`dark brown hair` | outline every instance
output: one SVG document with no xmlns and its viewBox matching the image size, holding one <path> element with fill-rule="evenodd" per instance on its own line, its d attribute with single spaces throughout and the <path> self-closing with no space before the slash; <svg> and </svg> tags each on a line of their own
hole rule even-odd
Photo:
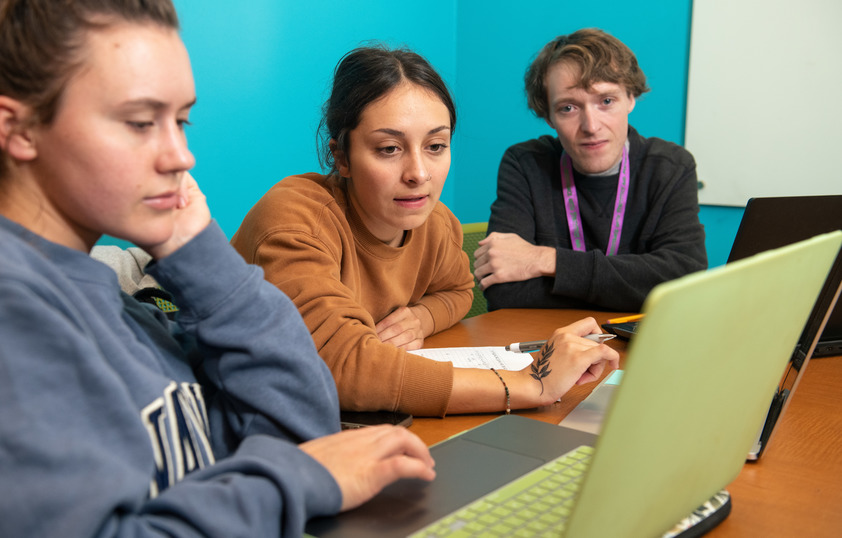
<svg viewBox="0 0 842 538">
<path fill-rule="evenodd" d="M 578 30 L 572 34 L 559 36 L 545 45 L 529 66 L 524 77 L 528 107 L 541 119 L 549 119 L 549 107 L 546 83 L 546 75 L 550 68 L 560 62 L 568 62 L 578 67 L 580 72 L 579 88 L 588 89 L 597 82 L 607 82 L 622 85 L 628 93 L 636 98 L 649 90 L 645 76 L 639 66 L 635 56 L 629 48 L 618 39 L 596 28 Z"/>
<path fill-rule="evenodd" d="M 382 44 L 354 49 L 341 58 L 335 69 L 330 96 L 323 107 L 323 116 L 317 133 L 321 165 L 331 173 L 336 172 L 336 164 L 330 146 L 330 141 L 335 141 L 336 149 L 347 156 L 349 148 L 349 133 L 360 124 L 362 112 L 371 103 L 381 98 L 404 81 L 408 81 L 426 89 L 437 95 L 449 110 L 451 134 L 456 130 L 456 111 L 450 92 L 440 76 L 427 60 L 420 55 L 405 48 L 391 49 Z"/>
</svg>

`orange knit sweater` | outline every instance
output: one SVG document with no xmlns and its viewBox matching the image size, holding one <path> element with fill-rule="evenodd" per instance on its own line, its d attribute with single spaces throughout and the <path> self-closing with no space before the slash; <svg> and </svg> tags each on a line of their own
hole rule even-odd
<svg viewBox="0 0 842 538">
<path fill-rule="evenodd" d="M 471 307 L 473 280 L 466 255 L 461 249 L 462 235 L 460 222 L 441 202 L 422 226 L 408 232 L 403 245 L 396 248 L 385 245 L 368 232 L 348 203 L 344 180 L 315 173 L 285 178 L 269 190 L 248 213 L 231 243 L 248 262 L 263 266 L 266 278 L 293 299 L 310 331 L 320 356 L 327 362 L 337 384 L 341 408 L 349 410 L 399 410 L 419 416 L 444 416 L 452 388 L 452 366 L 413 355 L 379 340 L 373 326 L 397 307 L 423 305 L 432 313 L 436 333 L 457 323 Z"/>
</svg>

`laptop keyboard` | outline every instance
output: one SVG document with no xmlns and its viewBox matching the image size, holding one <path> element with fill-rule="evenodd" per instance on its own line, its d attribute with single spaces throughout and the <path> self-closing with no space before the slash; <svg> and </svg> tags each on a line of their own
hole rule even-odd
<svg viewBox="0 0 842 538">
<path fill-rule="evenodd" d="M 446 536 L 453 537 L 490 536 L 525 537 L 557 536 L 563 531 L 575 497 L 594 450 L 591 446 L 583 445 L 551 461 L 424 528 L 411 536 L 419 538 Z"/>
</svg>

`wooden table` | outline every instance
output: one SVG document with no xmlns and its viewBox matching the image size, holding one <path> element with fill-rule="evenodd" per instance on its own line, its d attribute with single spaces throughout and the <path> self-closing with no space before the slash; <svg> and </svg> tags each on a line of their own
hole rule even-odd
<svg viewBox="0 0 842 538">
<path fill-rule="evenodd" d="M 754 463 L 747 463 L 735 481 L 727 487 L 732 496 L 732 514 L 709 535 L 713 537 L 780 536 L 811 537 L 842 536 L 842 356 L 811 360 L 775 435 L 760 460 Z M 450 329 L 427 339 L 424 347 L 490 346 L 547 338 L 554 329 L 591 314 L 600 323 L 623 314 L 576 310 L 513 309 L 497 311 L 464 320 Z M 455 434 L 495 418 L 497 414 L 447 416 L 443 419 L 416 418 L 410 428 L 430 446 Z M 516 412 L 522 415 L 556 424 L 585 398 L 595 384 L 573 388 L 560 402 L 538 409 Z M 625 342 L 618 338 L 607 343 L 621 352 L 621 368 L 624 360 Z"/>
</svg>

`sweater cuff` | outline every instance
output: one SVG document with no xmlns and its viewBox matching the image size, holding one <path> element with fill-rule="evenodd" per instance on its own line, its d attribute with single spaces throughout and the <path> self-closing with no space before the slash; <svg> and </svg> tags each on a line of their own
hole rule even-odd
<svg viewBox="0 0 842 538">
<path fill-rule="evenodd" d="M 424 416 L 445 417 L 453 385 L 453 365 L 449 362 L 440 362 L 407 353 L 406 364 L 401 385 L 402 389 L 398 404 L 398 409 L 411 409 L 416 416 Z"/>
<path fill-rule="evenodd" d="M 448 326 L 439 321 L 445 317 L 449 317 L 447 310 L 442 301 L 430 296 L 424 296 L 416 304 L 427 309 L 431 316 L 433 323 L 433 329 L 430 334 L 436 334 Z"/>
<path fill-rule="evenodd" d="M 333 475 L 320 463 L 305 452 L 287 442 L 265 435 L 254 435 L 244 439 L 236 453 L 236 457 L 251 456 L 268 462 L 274 467 L 280 470 L 279 475 L 285 477 L 278 481 L 282 488 L 289 488 L 284 495 L 301 496 L 300 503 L 294 503 L 290 508 L 296 505 L 303 509 L 302 519 L 305 523 L 311 517 L 334 515 L 340 511 L 342 502 L 342 493 Z"/>
<path fill-rule="evenodd" d="M 456 314 L 454 306 L 451 301 L 445 301 L 442 297 L 435 294 L 423 296 L 416 304 L 425 307 L 430 313 L 433 320 L 433 330 L 430 335 L 436 334 L 452 326 L 462 319 Z"/>
<path fill-rule="evenodd" d="M 212 221 L 209 225 L 186 244 L 165 258 L 151 261 L 145 268 L 159 283 L 162 287 L 173 295 L 175 304 L 181 309 L 189 311 L 200 318 L 212 310 L 249 277 L 251 273 L 261 271 L 253 266 L 249 266 L 228 242 L 227 238 L 216 221 Z"/>
</svg>

